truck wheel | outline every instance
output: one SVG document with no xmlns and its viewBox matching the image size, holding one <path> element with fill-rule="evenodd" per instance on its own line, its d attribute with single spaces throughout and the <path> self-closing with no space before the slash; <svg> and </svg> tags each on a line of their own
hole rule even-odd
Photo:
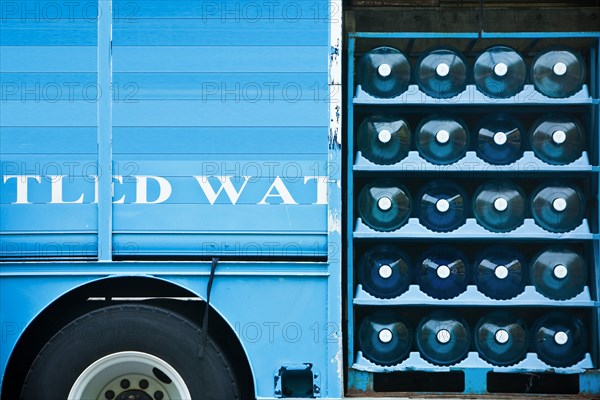
<svg viewBox="0 0 600 400">
<path fill-rule="evenodd" d="M 88 400 L 131 400 L 239 399 L 239 392 L 233 371 L 223 354 L 212 340 L 208 337 L 203 358 L 198 358 L 198 350 L 201 338 L 200 330 L 195 324 L 172 312 L 153 306 L 127 304 L 103 308 L 84 315 L 64 327 L 43 348 L 32 365 L 26 378 L 22 393 L 23 400 Z"/>
</svg>

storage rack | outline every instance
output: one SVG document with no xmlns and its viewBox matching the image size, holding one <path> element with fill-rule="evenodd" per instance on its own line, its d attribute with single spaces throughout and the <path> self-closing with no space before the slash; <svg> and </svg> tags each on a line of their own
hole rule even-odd
<svg viewBox="0 0 600 400">
<path fill-rule="evenodd" d="M 456 392 L 471 394 L 494 392 L 490 388 L 490 380 L 510 374 L 552 374 L 552 378 L 569 375 L 577 379 L 579 393 L 600 393 L 599 307 L 600 277 L 598 190 L 599 185 L 600 125 L 599 45 L 600 33 L 424 33 L 402 32 L 386 33 L 356 32 L 349 34 L 348 43 L 346 168 L 347 302 L 347 360 L 348 370 L 347 389 L 349 393 L 366 393 L 378 391 L 377 379 L 393 373 L 436 373 L 457 371 L 462 373 L 462 384 Z M 465 360 L 448 367 L 436 366 L 423 359 L 414 347 L 406 360 L 395 366 L 383 367 L 370 362 L 359 349 L 355 335 L 361 317 L 370 311 L 386 307 L 423 316 L 431 309 L 447 307 L 468 315 L 478 316 L 491 309 L 507 309 L 539 316 L 554 309 L 570 309 L 583 315 L 589 331 L 589 350 L 584 359 L 575 365 L 565 368 L 554 368 L 544 364 L 531 350 L 524 360 L 510 367 L 496 367 L 481 359 L 473 347 Z M 538 293 L 529 281 L 523 293 L 510 300 L 493 300 L 480 293 L 472 283 L 465 292 L 451 300 L 437 300 L 425 295 L 413 281 L 408 291 L 393 299 L 379 299 L 364 291 L 356 279 L 355 264 L 368 244 L 389 243 L 401 247 L 426 247 L 428 240 L 445 242 L 458 248 L 481 245 L 498 244 L 541 248 L 558 242 L 580 248 L 588 261 L 588 283 L 583 292 L 568 301 L 551 300 Z M 406 225 L 393 232 L 378 232 L 362 223 L 356 210 L 356 199 L 363 181 L 383 176 L 403 180 L 420 180 L 424 184 L 428 179 L 443 178 L 460 181 L 462 170 L 483 182 L 493 178 L 509 178 L 523 181 L 529 179 L 550 179 L 557 176 L 574 177 L 583 180 L 588 200 L 588 209 L 583 223 L 573 231 L 565 233 L 550 233 L 539 227 L 529 215 L 521 227 L 511 232 L 497 233 L 487 231 L 472 218 L 467 218 L 467 223 L 455 231 L 444 233 L 433 232 L 422 226 L 413 214 Z M 441 111 L 486 113 L 493 110 L 511 113 L 546 112 L 545 106 L 585 114 L 586 150 L 580 159 L 568 165 L 549 165 L 536 158 L 530 148 L 526 148 L 523 157 L 515 163 L 491 168 L 470 149 L 464 158 L 451 165 L 435 165 L 423 160 L 414 147 L 414 139 L 408 157 L 393 165 L 377 165 L 365 159 L 355 147 L 356 131 L 361 117 L 385 111 L 400 115 L 419 114 L 423 117 Z M 413 70 L 419 53 L 435 46 L 448 45 L 466 54 L 477 54 L 492 45 L 503 44 L 518 48 L 525 57 L 529 69 L 533 53 L 558 42 L 586 52 L 587 81 L 582 90 L 571 97 L 562 99 L 549 98 L 537 92 L 528 79 L 523 91 L 508 99 L 493 99 L 479 92 L 470 79 L 464 92 L 451 99 L 435 99 L 420 91 L 413 78 L 407 91 L 396 98 L 388 99 L 375 98 L 362 91 L 355 80 L 355 69 L 360 56 L 368 50 L 381 46 L 396 47 L 410 59 Z M 434 386 L 417 392 L 444 392 Z M 413 391 L 408 389 L 393 386 L 392 391 Z M 474 131 L 470 128 L 471 144 L 474 140 Z M 416 193 L 411 192 L 414 205 Z M 524 139 L 530 132 L 525 129 Z M 472 58 L 468 65 L 472 70 Z"/>
</svg>

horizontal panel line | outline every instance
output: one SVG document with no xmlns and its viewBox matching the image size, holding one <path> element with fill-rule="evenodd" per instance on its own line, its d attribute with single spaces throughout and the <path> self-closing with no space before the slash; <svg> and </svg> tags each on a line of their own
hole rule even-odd
<svg viewBox="0 0 600 400">
<path fill-rule="evenodd" d="M 74 129 L 81 128 L 93 128 L 97 129 L 98 127 L 99 126 L 77 125 L 17 125 L 19 126 L 13 125 L 2 125 L 0 128 L 4 129 L 5 128 L 16 128 L 20 129 L 35 128 L 70 128 Z M 165 126 L 168 127 L 170 126 Z"/>
<path fill-rule="evenodd" d="M 153 48 L 158 47 L 173 47 L 177 48 L 184 47 L 188 48 L 219 47 L 227 47 L 232 46 L 232 43 L 212 44 L 193 45 L 177 44 L 154 45 L 136 44 L 138 45 L 115 44 L 114 41 L 114 36 L 113 38 L 113 49 L 121 47 Z M 250 47 L 286 47 L 286 49 L 292 49 L 298 47 L 302 48 L 307 47 L 311 47 L 327 49 L 330 45 L 320 44 L 310 44 L 304 45 L 296 44 L 292 45 L 274 44 L 235 44 L 234 48 L 235 47 L 243 48 Z M 62 47 L 72 47 L 70 46 L 59 46 Z M 86 46 L 82 45 L 82 47 L 90 47 Z"/>
<path fill-rule="evenodd" d="M 145 126 L 137 125 L 113 125 L 113 128 L 174 128 L 172 129 L 181 128 L 328 128 L 328 125 L 321 125 L 317 126 L 309 125 L 242 125 L 232 125 L 230 126 L 222 125 L 215 126 L 207 125 L 149 125 Z"/>
<path fill-rule="evenodd" d="M 235 155 L 262 155 L 266 152 L 256 153 L 236 152 L 222 153 L 217 152 L 201 153 L 196 153 L 162 152 L 158 153 L 150 152 L 122 153 L 113 151 L 113 155 L 119 155 L 123 156 L 130 155 L 140 155 L 138 154 L 151 155 L 155 154 L 158 155 Z M 275 153 L 266 153 L 269 154 L 285 154 L 292 155 L 296 154 L 303 155 L 327 155 L 328 151 L 320 152 L 279 152 L 279 151 Z M 152 161 L 159 161 L 163 162 L 172 160 L 157 159 L 155 160 L 149 160 Z M 25 153 L 28 154 L 48 154 L 46 153 Z M 195 161 L 215 161 L 213 160 L 192 160 Z M 191 160 L 173 160 L 174 161 L 183 161 L 187 162 Z M 236 162 L 241 160 L 226 160 Z M 259 160 L 250 160 L 253 161 L 261 161 Z M 74 153 L 66 153 L 69 154 L 76 154 Z M 145 160 L 137 160 L 140 161 L 147 161 Z M 19 154 L 24 154 L 22 153 L 16 153 Z"/>
</svg>

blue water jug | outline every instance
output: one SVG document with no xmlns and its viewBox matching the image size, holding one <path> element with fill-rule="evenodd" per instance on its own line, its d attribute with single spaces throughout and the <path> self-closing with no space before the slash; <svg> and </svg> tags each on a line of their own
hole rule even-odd
<svg viewBox="0 0 600 400">
<path fill-rule="evenodd" d="M 421 321 L 418 326 L 416 333 L 416 342 L 421 356 L 432 364 L 445 366 L 455 364 L 462 360 L 467 356 L 471 342 L 470 330 L 465 320 L 452 311 L 446 310 L 440 310 L 432 313 Z"/>
<path fill-rule="evenodd" d="M 585 138 L 582 127 L 579 121 L 575 118 L 566 114 L 548 114 L 537 121 L 530 135 L 530 140 L 531 146 L 536 156 L 548 164 L 559 165 L 563 165 L 571 163 L 581 157 L 585 144 Z"/>
<path fill-rule="evenodd" d="M 475 346 L 481 358 L 494 365 L 499 366 L 509 366 L 517 363 L 525 358 L 529 345 L 529 336 L 527 327 L 524 321 L 520 318 L 516 317 L 514 313 L 506 311 L 494 311 L 481 318 L 477 324 L 475 330 Z"/>
<path fill-rule="evenodd" d="M 553 367 L 568 367 L 573 365 L 580 361 L 584 358 L 588 348 L 588 344 L 587 331 L 582 320 L 576 316 L 572 312 L 562 311 L 556 311 L 543 316 L 536 322 L 532 331 L 532 344 L 540 360 Z"/>
<path fill-rule="evenodd" d="M 582 292 L 587 282 L 587 264 L 584 258 L 579 254 L 563 246 L 553 246 L 539 253 L 531 263 L 530 272 L 531 281 L 538 292 L 547 297 L 554 300 L 567 300 L 574 297 Z"/>
<path fill-rule="evenodd" d="M 394 246 L 384 244 L 375 246 L 367 250 L 360 259 L 357 270 L 358 279 L 365 291 L 378 298 L 384 299 L 397 297 L 406 291 L 411 283 L 412 275 L 412 269 L 407 255 Z"/>
<path fill-rule="evenodd" d="M 407 189 L 392 180 L 384 180 L 371 181 L 363 187 L 358 198 L 358 211 L 360 216 L 365 224 L 373 229 L 380 231 L 393 231 L 398 229 L 406 223 L 410 215 L 411 209 L 411 200 Z"/>
<path fill-rule="evenodd" d="M 457 119 L 449 116 L 439 115 L 434 115 L 421 122 L 416 132 L 416 146 L 421 156 L 431 163 L 440 165 L 451 164 L 464 157 L 468 148 L 469 140 L 469 133 L 464 123 Z"/>
<path fill-rule="evenodd" d="M 523 137 L 522 136 L 523 129 L 518 121 L 506 114 L 493 114 L 481 120 L 477 135 L 477 153 L 479 157 L 490 164 L 499 165 L 511 164 L 522 156 Z"/>
<path fill-rule="evenodd" d="M 390 366 L 400 363 L 408 357 L 412 344 L 413 335 L 409 323 L 399 314 L 391 310 L 379 310 L 369 315 L 363 319 L 360 325 L 358 336 L 359 346 L 363 353 L 364 357 L 376 364 L 383 366 Z"/>
<path fill-rule="evenodd" d="M 473 212 L 478 223 L 485 228 L 493 232 L 507 232 L 515 229 L 523 224 L 526 211 L 526 201 L 525 196 L 521 188 L 509 181 L 503 180 L 497 180 L 486 183 L 479 187 L 475 193 L 473 203 Z"/>
<path fill-rule="evenodd" d="M 495 46 L 488 49 L 477 58 L 474 65 L 474 78 L 477 88 L 483 93 L 494 98 L 508 98 L 513 96 L 518 93 L 523 89 L 526 77 L 526 65 L 521 55 L 511 48 L 506 46 Z"/>
<path fill-rule="evenodd" d="M 382 98 L 392 98 L 397 96 L 404 92 L 408 87 L 411 75 L 411 69 L 410 64 L 405 55 L 398 50 L 393 48 L 384 46 L 376 48 L 362 56 L 357 67 L 357 77 L 358 83 L 365 92 L 375 97 Z"/>
<path fill-rule="evenodd" d="M 531 205 L 531 212 L 537 224 L 548 231 L 553 232 L 567 232 L 576 228 L 582 224 L 583 219 L 585 212 L 585 199 L 581 190 L 576 186 L 564 181 L 557 181 L 544 184 L 537 188 L 532 196 Z"/>
<path fill-rule="evenodd" d="M 467 258 L 464 253 L 452 247 L 444 245 L 440 245 L 432 248 L 425 252 L 415 272 L 417 280 L 421 290 L 431 297 L 438 299 L 452 299 L 465 291 L 468 283 L 468 263 Z"/>
<path fill-rule="evenodd" d="M 410 149 L 411 141 L 411 133 L 408 124 L 402 119 L 381 115 L 369 117 L 363 120 L 358 129 L 357 142 L 358 148 L 366 159 L 376 164 L 385 165 L 393 164 L 398 162 L 407 156 Z"/>
<path fill-rule="evenodd" d="M 453 182 L 446 180 L 436 180 L 431 182 L 421 190 L 419 198 L 419 220 L 422 225 L 433 231 L 440 232 L 448 232 L 456 229 L 464 224 L 466 220 L 466 195 L 463 189 Z"/>
<path fill-rule="evenodd" d="M 585 64 L 580 54 L 574 51 L 566 49 L 552 49 L 544 52 L 537 57 L 534 62 L 531 69 L 531 75 L 535 88 L 541 93 L 552 98 L 562 98 L 569 97 L 580 91 L 585 81 Z"/>
<path fill-rule="evenodd" d="M 439 48 L 428 52 L 423 55 L 418 62 L 417 67 L 417 82 L 420 89 L 431 97 L 444 99 L 453 97 L 462 92 L 466 88 L 467 72 L 467 64 L 461 54 L 454 50 L 447 48 Z"/>
<path fill-rule="evenodd" d="M 474 267 L 474 278 L 479 291 L 492 299 L 503 300 L 510 299 L 518 295 L 524 291 L 526 275 L 524 271 L 525 264 L 524 259 L 521 253 L 507 246 L 499 245 L 488 247 L 478 254 Z"/>
</svg>

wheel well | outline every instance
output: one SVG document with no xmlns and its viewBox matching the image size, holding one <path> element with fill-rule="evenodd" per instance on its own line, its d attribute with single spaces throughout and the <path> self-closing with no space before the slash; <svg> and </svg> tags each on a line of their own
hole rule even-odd
<svg viewBox="0 0 600 400">
<path fill-rule="evenodd" d="M 52 303 L 37 316 L 26 329 L 19 339 L 8 362 L 3 381 L 1 397 L 5 399 L 20 398 L 20 393 L 29 368 L 42 348 L 54 334 L 71 321 L 84 314 L 99 308 L 124 302 L 139 302 L 163 307 L 179 314 L 201 326 L 207 304 L 192 292 L 175 284 L 158 279 L 146 277 L 117 277 L 100 280 L 84 285 L 65 294 Z M 234 369 L 240 388 L 241 398 L 254 398 L 255 395 L 251 369 L 242 346 L 235 333 L 227 323 L 214 309 L 210 308 L 208 330 L 210 336 L 219 345 Z"/>
</svg>

